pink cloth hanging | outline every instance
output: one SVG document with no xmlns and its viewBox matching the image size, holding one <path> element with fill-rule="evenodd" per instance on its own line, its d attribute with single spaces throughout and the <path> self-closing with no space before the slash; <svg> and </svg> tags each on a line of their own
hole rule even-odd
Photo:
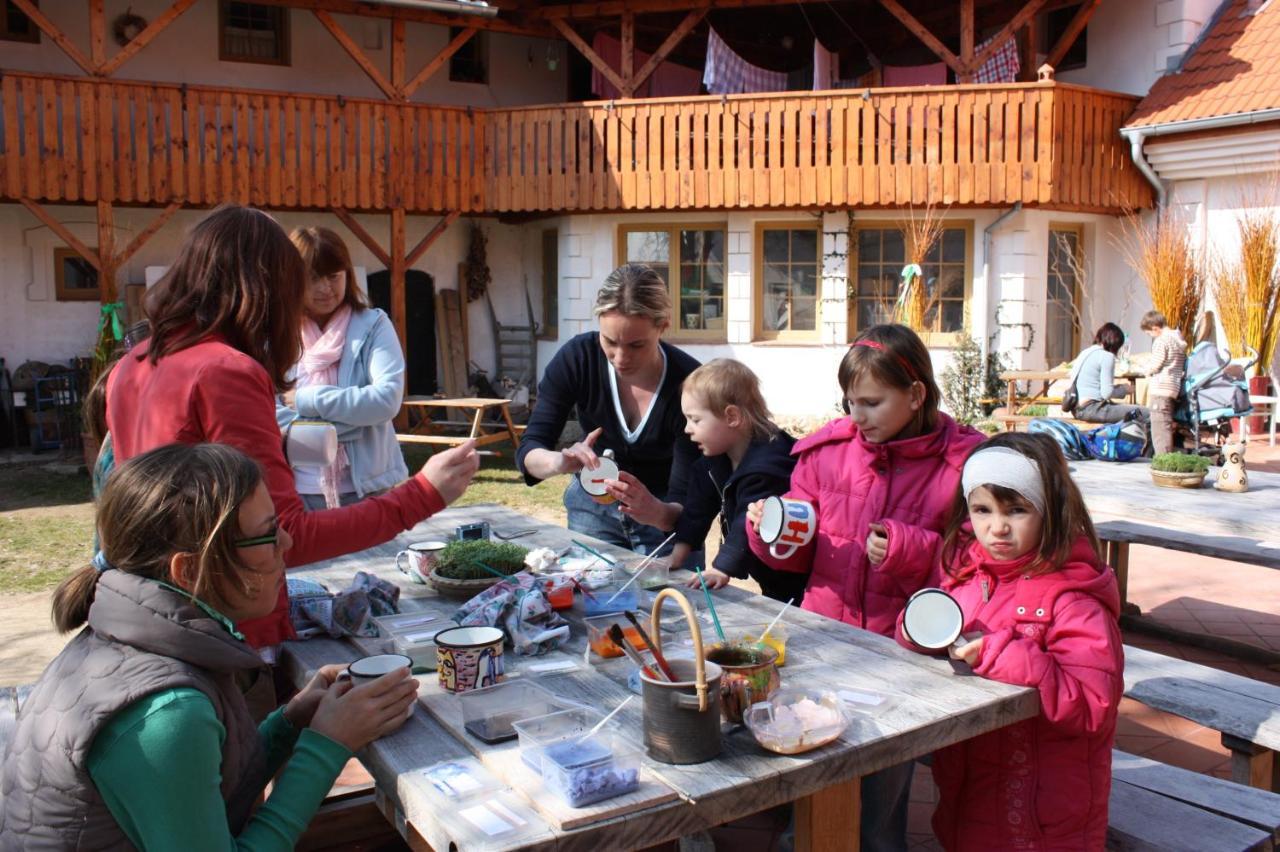
<svg viewBox="0 0 1280 852">
<path fill-rule="evenodd" d="M 835 88 L 836 81 L 840 79 L 839 68 L 839 53 L 827 50 L 815 37 L 813 62 L 814 66 L 814 83 L 813 87 L 815 91 L 825 90 Z"/>
<path fill-rule="evenodd" d="M 700 71 L 667 61 L 660 63 L 654 71 L 635 91 L 634 97 L 661 97 L 694 96 L 700 94 L 701 80 Z M 592 48 L 611 68 L 620 69 L 622 52 L 620 40 L 598 31 L 592 41 Z M 619 90 L 593 65 L 591 90 L 600 99 L 613 99 L 621 97 Z M 634 51 L 633 68 L 636 72 L 647 63 L 652 55 L 637 49 Z"/>
<path fill-rule="evenodd" d="M 932 64 L 911 66 L 883 66 L 883 83 L 884 87 L 944 85 L 947 83 L 947 67 L 945 63 L 940 62 Z"/>
</svg>

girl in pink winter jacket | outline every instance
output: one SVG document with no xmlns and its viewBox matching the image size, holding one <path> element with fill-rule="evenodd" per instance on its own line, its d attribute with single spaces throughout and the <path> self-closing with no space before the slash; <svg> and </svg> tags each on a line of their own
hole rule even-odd
<svg viewBox="0 0 1280 852">
<path fill-rule="evenodd" d="M 995 436 L 968 458 L 941 552 L 946 574 L 943 584 L 965 611 L 965 635 L 982 634 L 953 650 L 981 676 L 1039 690 L 1041 715 L 936 752 L 932 769 L 941 794 L 933 822 L 936 835 L 947 850 L 1101 850 L 1105 846 L 1112 749 L 1123 684 L 1123 648 L 1118 623 L 1120 601 L 1116 579 L 1099 557 L 1098 541 L 1080 493 L 1055 442 L 1046 435 L 1006 433 Z"/>
<path fill-rule="evenodd" d="M 815 539 L 786 559 L 775 559 L 757 531 L 762 503 L 756 502 L 748 510 L 748 539 L 752 552 L 771 569 L 808 574 L 803 608 L 890 637 L 907 597 L 933 580 L 941 534 L 967 453 L 984 439 L 976 430 L 960 425 L 939 410 L 940 397 L 928 351 L 916 333 L 901 325 L 878 325 L 861 332 L 843 359 L 837 373 L 847 415 L 796 443 L 791 453 L 798 458 L 786 496 L 810 502 L 818 512 Z M 908 762 L 862 779 L 862 849 L 867 850 L 902 850 L 906 848 L 906 811 L 913 763 Z"/>
</svg>

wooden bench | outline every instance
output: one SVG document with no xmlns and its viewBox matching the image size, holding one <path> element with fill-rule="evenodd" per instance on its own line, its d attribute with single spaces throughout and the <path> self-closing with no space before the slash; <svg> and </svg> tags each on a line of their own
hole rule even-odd
<svg viewBox="0 0 1280 852">
<path fill-rule="evenodd" d="M 1107 848 L 1114 850 L 1150 849 L 1199 851 L 1204 849 L 1227 850 L 1274 850 L 1280 838 L 1280 795 L 1244 786 L 1114 750 L 1113 756 Z"/>
<path fill-rule="evenodd" d="M 1223 746 L 1232 752 L 1231 765 L 1233 782 L 1280 793 L 1280 773 L 1275 753 L 1280 749 L 1280 687 L 1209 667 L 1125 645 L 1125 695 L 1145 705 L 1190 720 L 1220 733 Z"/>
<path fill-rule="evenodd" d="M 1018 431 L 1019 424 L 1024 431 L 1027 424 L 1036 419 L 1053 419 L 1067 424 L 1081 430 L 1092 429 L 1104 424 L 1093 423 L 1066 417 L 1050 417 L 1046 415 L 1036 416 L 1012 414 L 999 414 L 991 418 L 1004 425 L 1005 431 Z"/>
</svg>

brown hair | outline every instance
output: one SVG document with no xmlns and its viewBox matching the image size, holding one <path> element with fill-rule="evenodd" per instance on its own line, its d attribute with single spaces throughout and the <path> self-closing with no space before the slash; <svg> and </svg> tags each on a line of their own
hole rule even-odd
<svg viewBox="0 0 1280 852">
<path fill-rule="evenodd" d="M 148 354 L 150 362 L 193 345 L 211 333 L 221 334 L 232 347 L 250 356 L 265 368 L 278 391 L 291 387 L 286 375 L 301 355 L 300 327 L 306 271 L 299 253 L 277 222 L 264 212 L 245 206 L 225 205 L 215 210 L 192 229 L 167 274 L 148 292 L 145 304 L 152 331 Z"/>
<path fill-rule="evenodd" d="M 101 370 L 83 397 L 81 409 L 81 416 L 84 430 L 93 442 L 100 444 L 109 430 L 106 420 L 107 396 L 107 383 L 112 370 L 121 357 L 121 353 L 115 353 Z"/>
<path fill-rule="evenodd" d="M 1144 331 L 1168 327 L 1168 321 L 1165 315 L 1159 311 L 1155 310 L 1150 310 L 1143 315 L 1140 322 L 1140 329 Z"/>
<path fill-rule="evenodd" d="M 717 358 L 699 367 L 687 376 L 682 385 L 682 391 L 695 397 L 717 416 L 721 418 L 730 405 L 737 406 L 751 427 L 752 437 L 758 439 L 767 439 L 778 433 L 779 429 L 772 421 L 770 412 L 761 392 L 758 378 L 748 366 L 734 359 Z"/>
<path fill-rule="evenodd" d="M 598 292 L 593 311 L 595 317 L 614 312 L 633 317 L 648 317 L 656 326 L 663 327 L 669 324 L 671 315 L 671 301 L 666 283 L 653 267 L 638 263 L 627 263 L 617 268 L 606 278 L 602 287 Z"/>
<path fill-rule="evenodd" d="M 839 365 L 838 379 L 842 395 L 842 406 L 848 412 L 848 403 L 844 396 L 860 378 L 867 374 L 881 385 L 906 390 L 919 381 L 924 388 L 924 401 L 916 416 L 921 435 L 932 432 L 936 425 L 941 394 L 934 377 L 932 363 L 928 350 L 917 334 L 903 324 L 881 324 L 867 328 L 858 335 Z"/>
<path fill-rule="evenodd" d="M 289 238 L 297 248 L 310 278 L 320 278 L 329 276 L 341 271 L 345 273 L 346 284 L 343 302 L 355 311 L 364 310 L 370 306 L 357 285 L 354 269 L 349 252 L 342 238 L 336 232 L 324 227 L 315 226 L 293 229 Z"/>
<path fill-rule="evenodd" d="M 1042 521 L 1041 541 L 1037 559 L 1029 566 L 1027 573 L 1035 575 L 1056 571 L 1066 562 L 1077 539 L 1084 535 L 1091 544 L 1096 558 L 1101 561 L 1101 547 L 1083 497 L 1071 475 L 1066 461 L 1057 442 L 1046 434 L 1005 432 L 997 434 L 971 450 L 968 456 L 990 447 L 1004 447 L 1015 451 L 1032 460 L 1039 470 L 1043 481 L 1045 506 Z M 957 489 L 950 516 L 943 532 L 942 560 L 948 573 L 955 577 L 959 567 L 958 561 L 974 535 L 965 527 L 969 517 L 967 497 L 961 484 Z M 986 484 L 1002 508 L 1027 502 L 1018 492 L 1002 486 Z"/>
<path fill-rule="evenodd" d="M 236 449 L 220 444 L 169 444 L 137 456 L 112 472 L 99 500 L 96 516 L 102 554 L 111 569 L 156 580 L 169 581 L 171 557 L 177 553 L 191 553 L 196 561 L 195 582 L 188 592 L 211 603 L 226 600 L 233 584 L 245 586 L 235 540 L 244 536 L 238 525 L 238 508 L 263 479 L 257 463 Z M 56 628 L 65 634 L 86 622 L 101 571 L 90 564 L 64 580 L 54 593 L 52 615 Z"/>
</svg>

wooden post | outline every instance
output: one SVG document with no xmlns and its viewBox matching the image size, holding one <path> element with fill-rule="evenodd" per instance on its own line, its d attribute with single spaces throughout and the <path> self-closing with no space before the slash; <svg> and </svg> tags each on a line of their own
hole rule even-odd
<svg viewBox="0 0 1280 852">
<path fill-rule="evenodd" d="M 635 14 L 629 11 L 623 13 L 621 20 L 621 64 L 620 68 L 621 76 L 630 86 L 634 73 L 635 27 Z M 633 88 L 622 93 L 624 97 L 632 97 L 634 92 Z"/>
<path fill-rule="evenodd" d="M 1039 34 L 1037 18 L 1031 17 L 1021 32 L 1020 45 L 1020 63 L 1021 67 L 1018 79 L 1019 82 L 1030 82 L 1036 80 L 1036 69 L 1038 64 L 1036 56 L 1038 50 Z"/>
<path fill-rule="evenodd" d="M 391 83 L 394 88 L 401 93 L 401 97 L 404 98 L 405 70 L 405 32 L 406 24 L 403 18 L 396 18 L 392 20 L 391 33 Z"/>
<path fill-rule="evenodd" d="M 104 0 L 88 0 L 88 6 L 90 26 L 90 58 L 93 65 L 100 68 L 105 63 L 105 21 Z"/>
<path fill-rule="evenodd" d="M 103 304 L 114 302 L 117 294 L 115 277 L 117 269 L 114 247 L 114 233 L 113 210 L 111 203 L 100 199 L 97 204 L 98 255 L 101 264 L 99 272 L 100 299 Z"/>
<path fill-rule="evenodd" d="M 407 339 L 406 288 L 405 278 L 407 267 L 406 262 L 405 209 L 401 207 L 391 210 L 391 219 L 390 242 L 388 252 L 391 262 L 389 267 L 390 287 L 389 296 L 393 322 L 403 351 L 405 350 Z"/>
<path fill-rule="evenodd" d="M 795 851 L 800 852 L 857 852 L 860 846 L 860 779 L 855 778 L 801 798 L 795 802 Z"/>
<path fill-rule="evenodd" d="M 974 0 L 961 0 L 960 11 L 960 33 L 961 61 L 967 71 L 958 77 L 958 82 L 971 82 L 975 70 L 973 66 L 974 48 Z"/>
</svg>

